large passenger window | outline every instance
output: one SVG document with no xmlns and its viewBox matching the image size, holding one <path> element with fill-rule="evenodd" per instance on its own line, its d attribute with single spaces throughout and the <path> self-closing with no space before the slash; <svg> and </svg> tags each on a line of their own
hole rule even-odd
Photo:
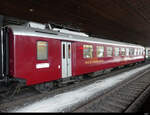
<svg viewBox="0 0 150 115">
<path fill-rule="evenodd" d="M 130 52 L 129 50 L 130 56 L 132 56 L 134 55 L 134 48 L 130 48 Z"/>
<path fill-rule="evenodd" d="M 48 42 L 44 41 L 37 41 L 37 60 L 48 60 Z"/>
<path fill-rule="evenodd" d="M 98 46 L 96 47 L 97 49 L 97 57 L 104 57 L 104 47 L 102 46 Z"/>
<path fill-rule="evenodd" d="M 93 46 L 91 45 L 83 45 L 83 57 L 86 58 L 92 58 L 93 56 Z"/>
<path fill-rule="evenodd" d="M 107 57 L 112 57 L 113 53 L 113 51 L 112 47 L 107 47 Z"/>
<path fill-rule="evenodd" d="M 143 49 L 140 49 L 140 52 L 142 56 L 143 54 Z"/>
<path fill-rule="evenodd" d="M 129 56 L 129 48 L 126 48 L 126 56 Z"/>
<path fill-rule="evenodd" d="M 121 48 L 121 56 L 125 56 L 125 48 Z"/>
<path fill-rule="evenodd" d="M 140 55 L 140 49 L 137 50 L 137 55 Z"/>
<path fill-rule="evenodd" d="M 145 55 L 145 53 L 144 49 L 140 49 L 142 50 L 142 55 Z"/>
<path fill-rule="evenodd" d="M 134 49 L 134 56 L 138 55 L 137 54 L 137 49 Z"/>
<path fill-rule="evenodd" d="M 119 48 L 115 48 L 115 56 L 119 56 L 119 52 L 120 52 Z"/>
</svg>

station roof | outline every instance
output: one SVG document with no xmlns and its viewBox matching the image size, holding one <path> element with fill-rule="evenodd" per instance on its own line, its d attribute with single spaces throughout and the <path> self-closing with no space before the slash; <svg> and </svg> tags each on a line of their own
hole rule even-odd
<svg viewBox="0 0 150 115">
<path fill-rule="evenodd" d="M 105 39 L 107 39 L 126 42 L 143 45 L 149 47 L 150 45 L 150 0 L 58 0 L 3 0 L 0 5 L 0 14 L 19 18 L 21 19 L 34 21 L 44 23 L 50 22 L 60 24 L 67 25 L 74 28 L 78 28 L 82 31 L 88 33 L 93 36 L 97 37 L 101 37 Z"/>
</svg>

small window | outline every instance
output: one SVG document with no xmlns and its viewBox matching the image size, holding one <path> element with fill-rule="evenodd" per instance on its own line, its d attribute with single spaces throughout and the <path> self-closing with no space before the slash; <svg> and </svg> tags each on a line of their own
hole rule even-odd
<svg viewBox="0 0 150 115">
<path fill-rule="evenodd" d="M 102 46 L 98 46 L 96 47 L 97 49 L 97 57 L 104 57 L 104 47 Z"/>
<path fill-rule="evenodd" d="M 107 57 L 112 57 L 113 53 L 113 51 L 112 47 L 107 47 Z"/>
<path fill-rule="evenodd" d="M 70 60 L 71 56 L 71 45 L 69 43 L 68 48 L 68 57 Z"/>
<path fill-rule="evenodd" d="M 93 46 L 91 45 L 83 45 L 83 57 L 86 58 L 92 58 L 93 56 Z"/>
<path fill-rule="evenodd" d="M 48 60 L 48 42 L 44 41 L 37 41 L 37 60 Z"/>
<path fill-rule="evenodd" d="M 125 56 L 125 48 L 121 48 L 121 56 Z"/>
<path fill-rule="evenodd" d="M 115 48 L 115 56 L 119 56 L 119 52 L 120 52 L 119 48 Z"/>
<path fill-rule="evenodd" d="M 126 48 L 126 56 L 129 56 L 129 48 Z"/>
<path fill-rule="evenodd" d="M 65 59 L 65 44 L 63 44 L 63 59 Z"/>
</svg>

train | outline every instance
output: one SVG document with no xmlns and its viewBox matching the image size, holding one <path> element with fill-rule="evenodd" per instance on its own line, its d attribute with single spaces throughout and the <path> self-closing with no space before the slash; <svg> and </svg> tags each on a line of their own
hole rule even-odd
<svg viewBox="0 0 150 115">
<path fill-rule="evenodd" d="M 127 43 L 114 41 L 112 40 L 108 40 L 100 38 L 92 37 L 85 33 L 62 28 L 52 28 L 50 24 L 42 24 L 34 22 L 29 22 L 23 25 L 9 25 L 1 28 L 0 31 L 0 84 L 7 84 L 7 86 L 12 83 L 21 84 L 27 86 L 36 86 L 37 89 L 49 89 L 53 87 L 54 83 L 67 82 L 79 78 L 83 75 L 96 73 L 114 68 L 136 63 L 145 61 L 145 47 L 141 45 Z"/>
<path fill-rule="evenodd" d="M 150 58 L 150 47 L 145 47 L 145 56 L 146 60 L 148 60 L 149 62 Z"/>
</svg>

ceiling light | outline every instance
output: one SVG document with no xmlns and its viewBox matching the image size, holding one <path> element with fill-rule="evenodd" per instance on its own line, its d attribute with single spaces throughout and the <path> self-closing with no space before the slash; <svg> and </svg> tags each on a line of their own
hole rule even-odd
<svg viewBox="0 0 150 115">
<path fill-rule="evenodd" d="M 29 10 L 30 12 L 34 12 L 34 9 L 30 8 Z"/>
</svg>

